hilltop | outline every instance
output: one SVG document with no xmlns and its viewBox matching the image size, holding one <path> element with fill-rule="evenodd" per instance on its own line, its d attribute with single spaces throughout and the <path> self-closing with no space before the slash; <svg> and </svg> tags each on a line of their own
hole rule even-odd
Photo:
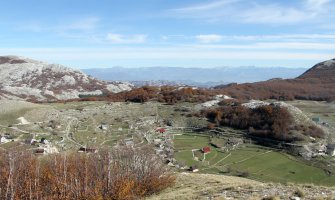
<svg viewBox="0 0 335 200">
<path fill-rule="evenodd" d="M 49 64 L 45 62 L 33 60 L 28 58 L 13 56 L 0 56 L 0 98 L 5 99 L 16 99 L 45 101 L 48 100 L 62 100 L 78 98 L 81 95 L 100 95 L 106 92 L 111 92 L 115 93 L 131 89 L 131 85 L 126 83 L 118 82 L 110 82 L 102 81 L 87 75 L 80 71 L 57 64 Z"/>
<path fill-rule="evenodd" d="M 333 60 L 328 60 L 317 64 L 298 77 L 298 79 L 311 79 L 313 78 L 326 80 L 331 79 L 331 80 L 335 79 L 335 59 L 331 59 Z"/>
<path fill-rule="evenodd" d="M 218 86 L 214 88 L 221 90 L 221 92 L 228 95 L 238 98 L 253 99 L 261 99 L 259 100 L 269 99 L 290 100 L 297 99 L 302 100 L 331 101 L 335 100 L 335 84 L 334 80 L 335 74 L 335 60 L 334 59 L 326 61 L 317 64 L 311 68 L 301 75 L 296 78 L 290 79 L 273 79 L 266 81 L 252 83 L 238 84 L 232 84 L 228 86 Z"/>
</svg>

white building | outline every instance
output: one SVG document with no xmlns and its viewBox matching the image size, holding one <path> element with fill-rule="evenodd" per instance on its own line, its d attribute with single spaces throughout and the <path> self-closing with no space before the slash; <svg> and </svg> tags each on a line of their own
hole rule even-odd
<svg viewBox="0 0 335 200">
<path fill-rule="evenodd" d="M 11 141 L 3 136 L 1 136 L 0 141 L 0 143 L 6 143 Z"/>
<path fill-rule="evenodd" d="M 327 147 L 327 154 L 331 156 L 335 156 L 335 144 L 328 144 Z"/>
</svg>

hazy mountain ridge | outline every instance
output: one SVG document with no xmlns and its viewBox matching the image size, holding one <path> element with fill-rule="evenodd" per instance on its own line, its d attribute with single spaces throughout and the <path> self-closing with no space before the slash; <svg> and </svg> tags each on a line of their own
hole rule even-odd
<svg viewBox="0 0 335 200">
<path fill-rule="evenodd" d="M 274 78 L 294 78 L 303 73 L 307 69 L 301 68 L 267 67 L 269 68 L 261 67 L 228 67 L 206 68 L 193 68 L 171 67 L 156 67 L 134 68 L 113 67 L 113 68 L 82 69 L 84 72 L 88 74 L 103 80 L 135 81 L 146 81 L 150 80 L 155 81 L 161 80 L 176 81 L 186 84 L 194 82 L 194 84 L 199 84 L 209 82 L 217 82 L 217 84 L 210 84 L 213 85 L 218 85 L 218 84 L 234 82 L 240 83 L 262 81 Z"/>
<path fill-rule="evenodd" d="M 78 70 L 76 70 L 57 64 L 51 64 L 22 57 L 14 56 L 0 56 L 0 97 L 7 99 L 26 99 L 43 101 L 44 100 L 60 100 L 78 98 L 80 94 L 93 94 L 98 95 L 104 92 L 118 92 L 131 89 L 131 85 L 126 83 L 118 82 L 114 82 L 108 83 L 89 76 Z"/>
</svg>

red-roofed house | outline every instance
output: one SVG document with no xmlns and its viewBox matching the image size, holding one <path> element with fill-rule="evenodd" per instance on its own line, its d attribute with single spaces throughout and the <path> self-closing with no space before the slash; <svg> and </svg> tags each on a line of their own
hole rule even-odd
<svg viewBox="0 0 335 200">
<path fill-rule="evenodd" d="M 202 148 L 203 153 L 206 153 L 204 154 L 209 153 L 211 152 L 211 148 L 207 146 Z"/>
<path fill-rule="evenodd" d="M 167 132 L 166 131 L 164 128 L 160 128 L 156 130 L 156 132 L 163 133 Z"/>
</svg>

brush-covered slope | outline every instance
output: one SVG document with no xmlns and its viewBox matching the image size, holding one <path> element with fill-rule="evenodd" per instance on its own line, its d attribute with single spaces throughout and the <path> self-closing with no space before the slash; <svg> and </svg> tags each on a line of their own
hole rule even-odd
<svg viewBox="0 0 335 200">
<path fill-rule="evenodd" d="M 331 80 L 335 80 L 335 59 L 330 60 L 326 61 L 317 64 L 298 77 L 300 79 L 320 79 L 328 81 Z"/>
<path fill-rule="evenodd" d="M 131 85 L 126 83 L 118 82 L 107 82 L 99 80 L 89 76 L 78 70 L 76 70 L 57 64 L 51 64 L 22 57 L 14 56 L 0 56 L 0 98 L 7 99 L 22 99 L 37 100 L 41 101 L 46 100 L 61 100 L 77 98 L 81 95 L 88 95 L 92 94 L 97 95 L 102 94 L 105 92 L 111 92 L 115 93 L 131 89 Z"/>
<path fill-rule="evenodd" d="M 219 86 L 215 88 L 223 91 L 220 92 L 233 97 L 245 98 L 250 99 L 271 99 L 269 98 L 284 100 L 300 99 L 305 100 L 318 100 L 335 101 L 335 59 L 326 61 L 317 64 L 307 71 L 300 76 L 294 79 L 290 79 L 278 80 L 278 79 L 260 82 L 243 84 L 233 84 L 229 86 Z"/>
</svg>

